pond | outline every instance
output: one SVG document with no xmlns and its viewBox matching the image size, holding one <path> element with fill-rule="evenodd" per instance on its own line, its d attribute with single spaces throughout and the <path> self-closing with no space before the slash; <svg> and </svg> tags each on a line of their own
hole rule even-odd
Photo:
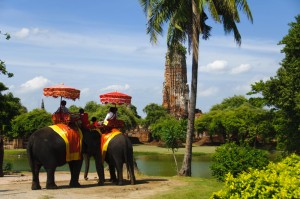
<svg viewBox="0 0 300 199">
<path fill-rule="evenodd" d="M 172 176 L 176 175 L 176 166 L 172 155 L 163 155 L 159 154 L 143 155 L 135 154 L 135 158 L 138 168 L 140 172 L 146 175 L 153 176 Z M 193 156 L 192 163 L 192 176 L 194 177 L 211 178 L 211 169 L 210 171 L 211 160 L 208 155 L 202 155 L 200 156 Z M 14 171 L 31 171 L 28 163 L 27 156 L 23 154 L 24 155 L 6 155 L 4 158 L 4 162 L 3 166 L 5 167 L 6 163 L 11 163 Z M 183 158 L 183 155 L 176 155 L 179 170 L 181 167 L 182 162 Z M 57 171 L 68 171 L 69 169 L 67 164 L 57 168 Z M 90 172 L 96 172 L 95 165 L 92 157 L 90 167 Z M 84 171 L 84 166 L 81 170 Z M 41 171 L 44 171 L 43 167 Z"/>
</svg>

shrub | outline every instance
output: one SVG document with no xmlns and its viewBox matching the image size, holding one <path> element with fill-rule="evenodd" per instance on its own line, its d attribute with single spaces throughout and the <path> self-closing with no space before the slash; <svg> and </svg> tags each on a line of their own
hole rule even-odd
<svg viewBox="0 0 300 199">
<path fill-rule="evenodd" d="M 255 169 L 250 169 L 249 173 L 244 172 L 236 178 L 230 173 L 226 176 L 225 187 L 223 190 L 212 194 L 211 199 L 226 198 L 300 198 L 300 157 L 292 153 L 292 155 L 286 158 L 281 162 L 275 164 L 271 162 L 265 169 L 261 170 Z"/>
<path fill-rule="evenodd" d="M 260 169 L 267 165 L 268 161 L 267 152 L 262 151 L 251 147 L 246 145 L 244 146 L 239 146 L 234 143 L 227 143 L 217 148 L 215 154 L 213 155 L 211 168 L 212 172 L 212 176 L 216 177 L 219 181 L 224 181 L 225 175 L 229 172 L 235 177 L 243 171 L 249 171 L 249 168 L 256 168 Z"/>
</svg>

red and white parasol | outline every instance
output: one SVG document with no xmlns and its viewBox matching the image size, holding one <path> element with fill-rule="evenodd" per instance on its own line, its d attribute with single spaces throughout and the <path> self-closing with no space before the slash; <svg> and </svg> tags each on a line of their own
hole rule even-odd
<svg viewBox="0 0 300 199">
<path fill-rule="evenodd" d="M 121 105 L 122 104 L 130 105 L 131 103 L 131 99 L 132 97 L 126 94 L 118 92 L 110 92 L 108 93 L 107 93 L 100 95 L 100 101 L 102 104 L 106 104 L 108 103 Z"/>
</svg>

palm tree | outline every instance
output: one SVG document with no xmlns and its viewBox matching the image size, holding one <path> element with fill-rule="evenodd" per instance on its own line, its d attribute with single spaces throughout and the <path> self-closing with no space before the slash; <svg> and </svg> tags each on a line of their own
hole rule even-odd
<svg viewBox="0 0 300 199">
<path fill-rule="evenodd" d="M 180 43 L 185 43 L 187 40 L 189 53 L 192 48 L 192 73 L 190 99 L 188 119 L 188 125 L 186 139 L 186 145 L 185 154 L 181 170 L 180 171 L 180 175 L 191 176 L 192 144 L 193 138 L 195 114 L 197 91 L 198 65 L 199 45 L 199 36 L 202 35 L 203 39 L 208 39 L 210 36 L 211 27 L 206 24 L 208 17 L 206 13 L 210 12 L 212 20 L 223 24 L 225 33 L 227 34 L 233 31 L 234 38 L 238 45 L 241 45 L 241 36 L 236 25 L 240 20 L 238 10 L 242 10 L 251 22 L 253 21 L 251 12 L 246 0 L 139 0 L 140 3 L 147 17 L 147 34 L 150 34 L 150 40 L 153 44 L 157 42 L 157 36 L 162 35 L 164 23 L 169 22 L 167 40 L 168 47 L 171 51 Z"/>
</svg>

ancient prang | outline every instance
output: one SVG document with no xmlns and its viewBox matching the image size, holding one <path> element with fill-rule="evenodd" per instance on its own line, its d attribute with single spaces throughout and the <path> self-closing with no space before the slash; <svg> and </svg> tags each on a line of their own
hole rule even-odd
<svg viewBox="0 0 300 199">
<path fill-rule="evenodd" d="M 177 118 L 187 118 L 188 114 L 189 92 L 189 87 L 187 83 L 187 75 L 186 60 L 185 53 L 174 53 L 171 60 L 169 56 L 169 52 L 166 57 L 165 68 L 165 81 L 163 84 L 163 105 L 169 112 L 169 113 Z"/>
</svg>

